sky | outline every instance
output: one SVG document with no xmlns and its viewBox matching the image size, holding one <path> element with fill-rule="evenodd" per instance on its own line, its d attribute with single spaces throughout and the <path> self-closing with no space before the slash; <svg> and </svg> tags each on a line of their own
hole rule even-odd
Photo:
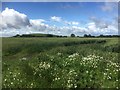
<svg viewBox="0 0 120 90">
<path fill-rule="evenodd" d="M 78 36 L 82 36 L 85 34 L 98 35 L 102 34 L 107 35 L 114 35 L 118 34 L 118 3 L 114 2 L 2 2 L 2 11 L 0 15 L 0 16 L 2 20 L 0 20 L 0 26 L 1 28 L 0 33 L 1 33 L 3 37 L 13 36 L 17 34 L 23 35 L 21 34 L 40 33 L 48 34 L 65 35 L 70 36 L 72 33 Z"/>
</svg>

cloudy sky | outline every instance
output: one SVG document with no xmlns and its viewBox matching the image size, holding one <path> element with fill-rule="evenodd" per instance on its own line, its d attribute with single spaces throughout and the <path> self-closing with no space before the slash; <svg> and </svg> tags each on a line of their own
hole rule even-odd
<svg viewBox="0 0 120 90">
<path fill-rule="evenodd" d="M 40 33 L 62 35 L 68 35 L 68 36 L 73 33 L 76 35 L 82 36 L 82 35 L 86 34 L 97 35 L 104 34 L 109 35 L 118 34 L 118 3 L 112 2 L 67 2 L 36 2 L 15 2 L 3 2 L 2 5 L 2 11 L 0 15 L 0 17 L 2 17 L 0 21 L 0 28 L 1 26 L 0 34 L 2 34 L 4 36 L 13 36 L 17 34 L 19 34 Z"/>
</svg>

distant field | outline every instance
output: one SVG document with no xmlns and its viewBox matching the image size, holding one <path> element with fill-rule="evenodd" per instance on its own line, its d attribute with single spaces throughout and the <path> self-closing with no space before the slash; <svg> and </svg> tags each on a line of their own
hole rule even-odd
<svg viewBox="0 0 120 90">
<path fill-rule="evenodd" d="M 43 38 L 17 38 L 13 37 L 15 38 L 3 38 L 2 41 L 2 55 L 3 59 L 2 63 L 3 67 L 3 88 L 56 88 L 118 88 L 119 83 L 118 72 L 120 71 L 118 61 L 118 55 L 120 52 L 120 46 L 118 43 L 118 38 L 56 38 L 58 37 L 50 38 L 45 37 Z"/>
</svg>

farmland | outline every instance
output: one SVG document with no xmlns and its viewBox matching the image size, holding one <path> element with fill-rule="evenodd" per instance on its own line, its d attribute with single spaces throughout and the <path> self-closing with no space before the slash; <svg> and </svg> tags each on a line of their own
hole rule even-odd
<svg viewBox="0 0 120 90">
<path fill-rule="evenodd" d="M 2 67 L 3 77 L 2 84 L 3 88 L 117 88 L 118 90 L 119 82 L 118 74 L 120 70 L 118 62 L 118 55 L 120 50 L 118 42 L 118 38 L 69 38 L 59 38 L 55 37 L 51 38 L 26 38 L 20 37 L 22 38 L 13 37 L 15 38 L 3 38 L 2 43 Z"/>
</svg>

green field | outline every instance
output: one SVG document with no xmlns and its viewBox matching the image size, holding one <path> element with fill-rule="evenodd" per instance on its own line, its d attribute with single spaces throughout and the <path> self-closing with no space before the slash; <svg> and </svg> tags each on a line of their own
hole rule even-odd
<svg viewBox="0 0 120 90">
<path fill-rule="evenodd" d="M 2 84 L 3 88 L 118 88 L 120 81 L 119 83 L 118 72 L 120 71 L 118 61 L 118 55 L 120 52 L 120 46 L 118 43 L 118 38 L 54 38 L 24 38 L 20 37 L 22 38 L 3 38 L 2 41 L 2 59 L 3 57 L 2 64 L 3 77 Z"/>
</svg>

